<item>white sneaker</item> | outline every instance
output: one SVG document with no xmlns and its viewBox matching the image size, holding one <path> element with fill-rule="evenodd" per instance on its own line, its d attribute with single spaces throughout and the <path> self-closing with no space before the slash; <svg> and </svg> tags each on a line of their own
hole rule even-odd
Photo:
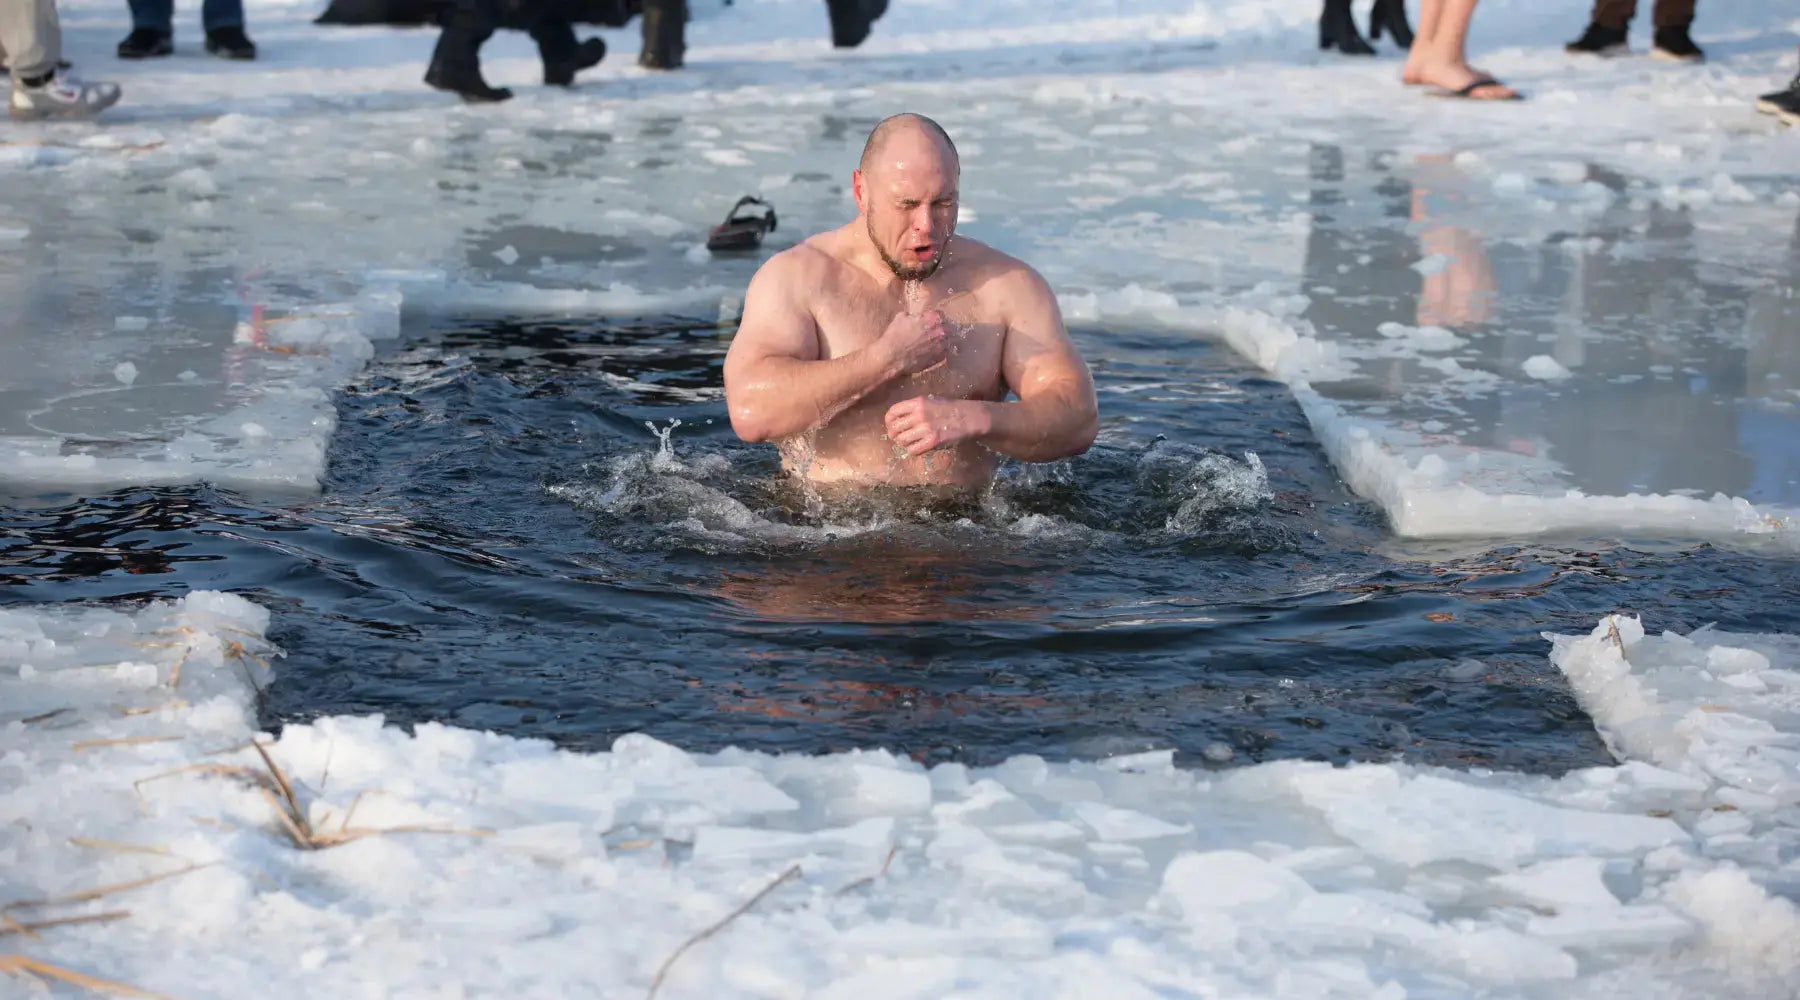
<svg viewBox="0 0 1800 1000">
<path fill-rule="evenodd" d="M 121 89 L 117 84 L 108 82 L 86 83 L 62 76 L 56 76 L 37 87 L 25 86 L 17 77 L 13 78 L 10 106 L 11 116 L 15 119 L 39 119 L 53 116 L 66 117 L 90 117 L 110 107 L 121 98 Z"/>
</svg>

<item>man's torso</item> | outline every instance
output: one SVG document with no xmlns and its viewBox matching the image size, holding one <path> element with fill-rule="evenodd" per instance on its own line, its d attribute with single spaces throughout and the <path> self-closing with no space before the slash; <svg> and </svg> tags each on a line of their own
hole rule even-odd
<svg viewBox="0 0 1800 1000">
<path fill-rule="evenodd" d="M 821 361 L 841 357 L 876 342 L 897 313 L 937 310 L 943 315 L 949 353 L 944 364 L 884 383 L 817 430 L 782 443 L 783 458 L 790 470 L 818 482 L 860 481 L 909 485 L 984 486 L 991 476 L 996 459 L 993 452 L 970 440 L 912 457 L 886 438 L 884 415 L 894 404 L 920 396 L 999 401 L 1006 395 L 1002 367 L 1006 326 L 997 301 L 982 292 L 983 280 L 994 273 L 999 255 L 974 242 L 956 238 L 950 244 L 944 265 L 928 280 L 916 283 L 909 302 L 906 289 L 888 290 L 838 256 L 834 233 L 814 240 L 828 260 L 817 263 L 819 283 L 801 293 L 816 323 Z"/>
</svg>

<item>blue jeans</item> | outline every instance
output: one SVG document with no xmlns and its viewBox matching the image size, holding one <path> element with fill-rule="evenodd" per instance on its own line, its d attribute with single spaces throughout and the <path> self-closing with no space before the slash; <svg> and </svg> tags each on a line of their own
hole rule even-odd
<svg viewBox="0 0 1800 1000">
<path fill-rule="evenodd" d="M 172 30 L 174 0 L 128 0 L 134 28 L 152 29 L 167 32 Z M 243 27 L 245 22 L 242 0 L 202 0 L 202 26 L 208 32 L 224 28 Z"/>
</svg>

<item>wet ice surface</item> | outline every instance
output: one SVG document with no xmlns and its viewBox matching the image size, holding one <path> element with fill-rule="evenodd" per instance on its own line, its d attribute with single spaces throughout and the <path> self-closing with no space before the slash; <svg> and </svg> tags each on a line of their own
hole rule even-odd
<svg viewBox="0 0 1800 1000">
<path fill-rule="evenodd" d="M 10 346 L 0 432 L 12 479 L 81 483 L 210 477 L 304 488 L 321 475 L 331 415 L 318 395 L 364 361 L 355 339 L 392 336 L 399 295 L 414 306 L 614 312 L 730 305 L 755 262 L 714 260 L 696 247 L 739 192 L 771 197 L 784 219 L 772 249 L 842 220 L 848 198 L 843 176 L 870 124 L 898 105 L 935 111 L 964 142 L 964 229 L 1038 264 L 1078 320 L 1132 326 L 1153 322 L 1229 343 L 1297 389 L 1339 472 L 1405 535 L 1596 533 L 1732 536 L 1792 547 L 1786 511 L 1796 503 L 1794 363 L 1781 332 L 1795 325 L 1797 199 L 1789 136 L 1754 134 L 1757 119 L 1714 113 L 1726 81 L 1653 96 L 1659 128 L 1627 114 L 1597 122 L 1570 109 L 1627 79 L 1561 74 L 1519 54 L 1518 74 L 1545 73 L 1530 120 L 1369 112 L 1335 102 L 1264 128 L 1270 98 L 1242 90 L 1254 70 L 1304 95 L 1326 85 L 1314 68 L 1256 61 L 1286 53 L 1296 3 L 1258 16 L 1224 8 L 1166 22 L 1170 30 L 1235 46 L 1139 50 L 1097 27 L 1064 26 L 1040 43 L 1000 25 L 970 44 L 1005 50 L 961 71 L 955 91 L 911 79 L 910 47 L 935 36 L 918 25 L 857 61 L 801 59 L 784 73 L 833 86 L 779 86 L 729 12 L 705 11 L 695 43 L 732 41 L 689 75 L 600 77 L 575 99 L 534 90 L 497 115 L 398 90 L 401 70 L 368 67 L 369 33 L 343 32 L 324 58 L 347 61 L 324 91 L 258 93 L 298 70 L 278 65 L 229 107 L 168 103 L 185 78 L 164 72 L 138 80 L 148 106 L 104 131 L 21 152 L 55 168 L 14 172 L 0 267 L 37 333 Z M 253 324 L 291 353 L 271 359 L 228 342 L 223 313 Z M 523 38 L 496 40 L 496 73 L 504 73 Z M 1378 67 L 1349 66 L 1343 79 L 1373 88 Z M 1579 124 L 1591 145 L 1545 144 Z M 234 380 L 256 386 L 262 401 L 233 398 Z M 127 386 L 113 374 L 123 360 L 144 372 Z M 1491 19 L 1500 38 L 1514 28 L 1503 4 Z M 348 114 L 359 123 L 353 145 L 338 141 Z M 185 80 L 212 87 L 212 65 Z M 179 358 L 181 344 L 214 357 Z"/>
<path fill-rule="evenodd" d="M 178 996 L 315 996 L 361 982 L 388 996 L 642 994 L 677 946 L 797 863 L 799 874 L 675 965 L 662 996 L 780 996 L 1792 997 L 1796 989 L 1794 670 L 1792 623 L 1794 142 L 1747 105 L 1791 73 L 1797 26 L 1751 4 L 1704 11 L 1707 66 L 1669 71 L 1641 59 L 1572 64 L 1536 0 L 1483 0 L 1476 58 L 1534 95 L 1524 111 L 1420 100 L 1394 86 L 1395 61 L 1322 59 L 1310 47 L 1317 2 L 913 3 L 854 54 L 830 53 L 817 0 L 700 5 L 686 71 L 638 73 L 629 32 L 610 33 L 614 57 L 575 94 L 540 92 L 526 39 L 502 34 L 489 48 L 490 80 L 523 89 L 507 108 L 465 108 L 418 85 L 429 33 L 310 28 L 314 5 L 252 4 L 260 61 L 113 63 L 117 5 L 61 3 L 76 62 L 125 76 L 128 98 L 106 124 L 61 126 L 0 147 L 0 283 L 19 334 L 0 339 L 0 473 L 7 495 L 0 642 L 0 899 L 40 898 L 210 862 L 129 896 L 129 919 L 46 929 L 19 952 Z M 763 487 L 773 457 L 724 436 L 709 368 L 756 259 L 710 259 L 696 248 L 737 194 L 764 193 L 782 212 L 771 250 L 845 217 L 844 175 L 869 124 L 903 106 L 941 117 L 965 152 L 965 229 L 1040 266 L 1103 372 L 1106 438 L 1060 482 L 1008 485 L 966 525 L 794 517 Z M 296 781 L 294 826 L 232 764 L 266 766 L 234 745 L 280 726 L 271 757 Z M 610 332 L 626 317 L 693 316 L 685 331 Z M 681 416 L 664 460 L 643 422 Z M 293 842 L 420 825 L 322 850 Z"/>
</svg>

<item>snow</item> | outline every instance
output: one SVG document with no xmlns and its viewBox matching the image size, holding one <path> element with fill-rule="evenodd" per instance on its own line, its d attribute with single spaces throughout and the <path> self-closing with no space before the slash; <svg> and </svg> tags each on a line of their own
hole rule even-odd
<svg viewBox="0 0 1800 1000">
<path fill-rule="evenodd" d="M 503 32 L 486 49 L 489 80 L 521 89 L 509 106 L 468 108 L 419 84 L 431 32 L 312 27 L 319 3 L 250 2 L 256 64 L 203 59 L 183 8 L 174 60 L 113 62 L 127 18 L 116 2 L 62 2 L 68 54 L 89 77 L 121 79 L 126 99 L 101 122 L 19 127 L 0 149 L 0 275 L 13 335 L 0 339 L 0 487 L 15 495 L 203 481 L 266 495 L 317 491 L 337 417 L 331 396 L 422 314 L 679 314 L 733 320 L 754 261 L 704 253 L 703 235 L 739 193 L 773 192 L 782 210 L 774 247 L 844 218 L 844 175 L 873 119 L 909 107 L 943 119 L 964 151 L 967 228 L 1041 267 L 1088 344 L 1147 325 L 1222 342 L 1289 387 L 1340 474 L 1405 536 L 1511 538 L 1566 532 L 1703 537 L 1791 553 L 1797 541 L 1796 273 L 1778 249 L 1795 240 L 1800 134 L 1753 114 L 1750 98 L 1791 77 L 1800 20 L 1762 4 L 1704 6 L 1696 29 L 1713 58 L 1702 68 L 1569 60 L 1559 49 L 1581 14 L 1546 20 L 1537 0 L 1484 0 L 1474 28 L 1475 58 L 1532 95 L 1518 108 L 1424 100 L 1396 85 L 1397 62 L 1323 57 L 1310 45 L 1317 0 L 898 1 L 861 50 L 831 51 L 818 0 L 697 1 L 686 69 L 669 75 L 635 69 L 633 30 L 605 32 L 613 55 L 570 94 L 541 89 L 529 40 Z M 690 752 L 635 735 L 593 755 L 452 727 L 340 716 L 258 735 L 254 695 L 278 666 L 265 610 L 235 595 L 203 592 L 137 609 L 0 606 L 0 902 L 11 920 L 128 914 L 7 939 L 8 951 L 176 997 L 404 996 L 643 996 L 670 955 L 795 867 L 797 872 L 670 966 L 659 995 L 685 997 L 1790 997 L 1800 991 L 1800 637 L 1650 632 L 1629 616 L 1549 639 L 1549 654 L 1621 764 L 1550 777 L 1387 764 L 1179 768 L 1167 753 L 1056 764 L 1022 756 L 990 768 L 919 765 L 875 749 L 816 757 Z M 82 902 L 28 902 L 155 875 L 170 876 Z M 294 784 L 289 808 L 251 739 Z M 1723 451 L 1745 456 L 1737 479 L 1704 461 Z"/>
<path fill-rule="evenodd" d="M 309 996 L 354 982 L 382 995 L 639 995 L 678 946 L 796 868 L 758 904 L 676 961 L 661 988 L 667 996 L 843 995 L 881 981 L 877 995 L 1111 995 L 1624 997 L 1677 995 L 1790 996 L 1800 987 L 1800 911 L 1790 897 L 1799 841 L 1800 637 L 1714 633 L 1648 636 L 1634 618 L 1607 617 L 1587 635 L 1551 635 L 1550 655 L 1624 763 L 1551 777 L 1377 764 L 1270 763 L 1214 772 L 1176 768 L 1167 752 L 1061 765 L 1021 756 L 994 767 L 922 766 L 877 750 L 814 757 L 733 751 L 696 755 L 636 734 L 596 754 L 426 722 L 406 731 L 375 716 L 328 718 L 258 734 L 253 700 L 279 664 L 264 609 L 231 594 L 199 592 L 132 611 L 71 607 L 0 608 L 0 896 L 14 904 L 166 875 L 89 900 L 10 907 L 25 922 L 124 911 L 110 922 L 49 928 L 17 948 L 36 959 L 177 997 L 237 996 L 253 980 L 266 997 Z M 282 806 L 253 738 L 293 789 L 295 809 Z M 1745 675 L 1763 681 L 1757 693 L 1723 680 Z"/>
</svg>

